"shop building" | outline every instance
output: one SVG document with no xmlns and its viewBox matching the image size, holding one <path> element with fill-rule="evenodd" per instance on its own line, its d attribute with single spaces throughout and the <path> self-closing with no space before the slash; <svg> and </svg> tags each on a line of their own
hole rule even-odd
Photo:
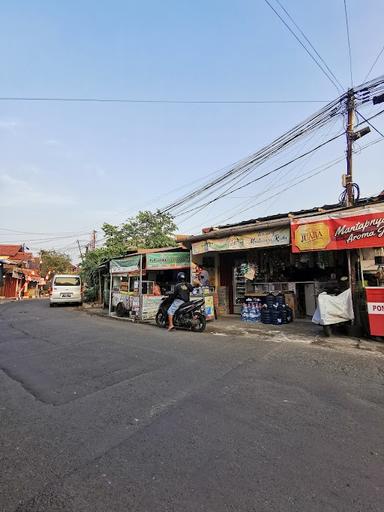
<svg viewBox="0 0 384 512">
<path fill-rule="evenodd" d="M 36 296 L 40 279 L 38 268 L 35 263 L 36 258 L 33 257 L 32 253 L 25 252 L 23 245 L 0 245 L 0 297 L 12 299 L 32 296 Z"/>
<path fill-rule="evenodd" d="M 322 207 L 255 219 L 231 225 L 207 228 L 199 235 L 188 237 L 184 242 L 191 250 L 193 263 L 206 269 L 217 298 L 217 310 L 219 314 L 239 314 L 243 303 L 247 298 L 264 300 L 269 293 L 284 295 L 285 301 L 293 310 L 296 317 L 303 318 L 312 316 L 317 306 L 317 295 L 323 291 L 336 292 L 343 286 L 347 286 L 351 279 L 355 282 L 358 280 L 365 257 L 372 263 L 379 252 L 383 251 L 384 233 L 384 225 L 375 240 L 364 232 L 370 227 L 364 224 L 359 240 L 364 240 L 365 248 L 360 254 L 354 253 L 352 259 L 350 250 L 357 248 L 356 243 L 349 246 L 331 243 L 325 248 L 317 237 L 323 236 L 317 229 L 316 223 L 323 222 L 327 218 L 346 218 L 350 215 L 360 215 L 364 219 L 371 214 L 376 218 L 380 218 L 384 200 L 383 196 L 358 201 L 356 208 L 346 208 L 339 205 L 327 205 Z M 374 278 L 372 272 L 365 271 L 363 283 L 371 282 Z M 334 232 L 328 232 L 330 241 L 338 229 L 336 225 Z M 347 235 L 343 232 L 341 240 Z M 379 230 L 382 225 L 377 221 Z M 308 226 L 298 228 L 294 226 Z M 368 248 L 371 252 L 365 253 Z"/>
</svg>

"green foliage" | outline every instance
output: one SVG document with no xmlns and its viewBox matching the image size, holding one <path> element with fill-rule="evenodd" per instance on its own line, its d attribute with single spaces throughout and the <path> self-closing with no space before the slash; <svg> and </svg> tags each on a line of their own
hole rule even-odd
<svg viewBox="0 0 384 512">
<path fill-rule="evenodd" d="M 104 234 L 105 242 L 105 246 L 88 252 L 85 256 L 81 266 L 81 272 L 83 280 L 87 285 L 88 289 L 85 293 L 85 300 L 95 300 L 99 283 L 99 274 L 98 269 L 99 265 L 112 258 L 124 256 L 128 251 L 143 248 L 153 248 L 168 247 L 175 244 L 174 234 L 177 228 L 171 215 L 157 211 L 153 213 L 149 211 L 142 211 L 119 226 L 104 223 L 102 227 Z"/>
<path fill-rule="evenodd" d="M 101 247 L 87 253 L 86 254 L 80 266 L 81 270 L 80 272 L 82 277 L 83 282 L 87 285 L 90 290 L 99 284 L 99 280 L 98 267 L 104 262 L 111 258 L 120 256 L 124 254 L 124 252 L 105 247 Z M 88 300 L 93 300 L 89 297 L 94 293 L 91 290 L 88 295 L 89 295 Z M 85 293 L 85 299 L 87 302 L 87 290 Z"/>
<path fill-rule="evenodd" d="M 41 250 L 40 253 L 41 266 L 40 267 L 42 276 L 45 276 L 50 271 L 54 273 L 66 273 L 72 271 L 72 265 L 70 257 L 66 254 L 58 252 L 54 250 Z"/>
<path fill-rule="evenodd" d="M 154 213 L 147 211 L 140 211 L 136 216 L 129 219 L 120 226 L 117 226 L 105 223 L 103 229 L 106 239 L 106 246 L 112 248 L 124 250 L 143 248 L 153 248 L 168 247 L 175 244 L 174 234 L 177 229 L 172 216 L 167 213 L 163 213 L 158 210 Z"/>
</svg>

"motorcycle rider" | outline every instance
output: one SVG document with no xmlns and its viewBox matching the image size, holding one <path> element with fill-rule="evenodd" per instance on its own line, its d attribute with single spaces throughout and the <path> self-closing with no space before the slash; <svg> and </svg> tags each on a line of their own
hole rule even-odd
<svg viewBox="0 0 384 512">
<path fill-rule="evenodd" d="M 174 330 L 173 317 L 179 307 L 184 303 L 189 301 L 189 296 L 190 292 L 194 289 L 194 286 L 186 281 L 186 276 L 184 272 L 179 272 L 177 275 L 177 283 L 174 289 L 173 295 L 174 299 L 171 305 L 168 310 L 168 322 L 169 324 L 168 331 Z"/>
</svg>

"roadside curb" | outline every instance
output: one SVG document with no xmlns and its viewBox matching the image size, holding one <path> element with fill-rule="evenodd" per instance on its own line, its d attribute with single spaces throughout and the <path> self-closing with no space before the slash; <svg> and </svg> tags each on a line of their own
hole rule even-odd
<svg viewBox="0 0 384 512">
<path fill-rule="evenodd" d="M 304 332 L 288 333 L 278 329 L 274 329 L 272 325 L 270 329 L 264 329 L 250 328 L 246 325 L 239 327 L 235 325 L 231 326 L 223 326 L 216 322 L 207 323 L 207 330 L 202 334 L 208 334 L 226 337 L 234 336 L 257 340 L 258 338 L 269 339 L 277 343 L 289 342 L 294 343 L 298 343 L 336 350 L 337 349 L 358 350 L 378 354 L 384 356 L 384 343 L 372 340 L 335 336 L 328 338 L 323 336 L 319 333 L 314 335 L 309 335 Z M 148 326 L 157 327 L 154 322 L 134 320 L 124 317 L 110 316 L 98 308 L 85 308 L 83 307 L 79 309 L 91 316 L 130 323 L 148 325 Z"/>
</svg>

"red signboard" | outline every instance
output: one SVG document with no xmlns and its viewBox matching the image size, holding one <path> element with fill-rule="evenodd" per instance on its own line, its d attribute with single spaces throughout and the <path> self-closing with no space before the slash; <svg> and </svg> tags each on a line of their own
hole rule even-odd
<svg viewBox="0 0 384 512">
<path fill-rule="evenodd" d="M 310 251 L 337 250 L 363 248 L 384 247 L 384 205 L 379 205 L 374 207 L 357 209 L 352 211 L 336 212 L 326 215 L 313 216 L 309 218 L 295 219 L 291 220 L 291 230 L 292 252 L 296 253 Z"/>
</svg>

